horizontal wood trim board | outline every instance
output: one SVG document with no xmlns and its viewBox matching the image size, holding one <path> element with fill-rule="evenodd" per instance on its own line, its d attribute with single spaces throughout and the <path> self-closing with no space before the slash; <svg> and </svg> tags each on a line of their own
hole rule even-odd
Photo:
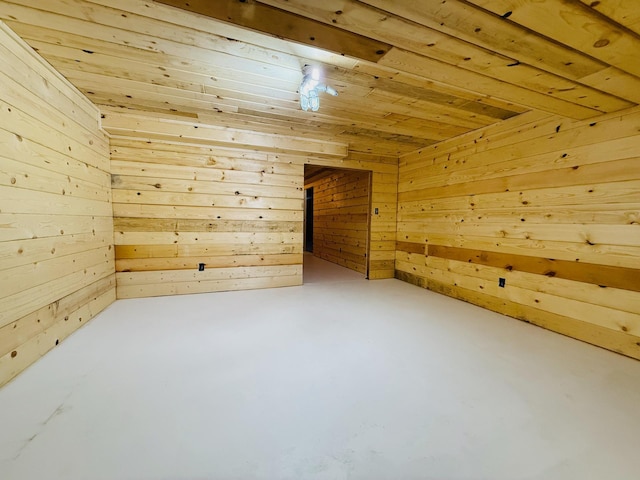
<svg viewBox="0 0 640 480">
<path fill-rule="evenodd" d="M 549 241 L 541 242 L 534 240 L 506 238 L 497 238 L 468 235 L 463 236 L 454 234 L 430 234 L 404 235 L 416 242 L 425 241 L 430 244 L 490 251 L 520 255 L 530 256 L 533 250 L 535 256 L 542 253 L 546 258 L 550 258 L 566 260 L 571 262 L 576 261 L 601 265 L 606 265 L 640 269 L 640 247 L 634 247 L 599 244 L 600 245 L 590 245 L 584 242 L 578 243 L 572 243 L 564 241 Z"/>
<path fill-rule="evenodd" d="M 107 231 L 95 233 L 87 233 L 56 237 L 49 237 L 26 240 L 20 240 L 0 243 L 0 260 L 2 264 L 2 271 L 21 266 L 26 267 L 30 264 L 37 263 L 51 259 L 74 254 L 83 250 L 111 246 L 113 249 L 113 229 Z"/>
<path fill-rule="evenodd" d="M 66 236 L 89 234 L 96 235 L 107 232 L 113 233 L 113 221 L 111 215 L 97 217 L 65 215 L 0 213 L 0 242 L 22 241 L 29 240 L 33 241 L 54 237 L 61 239 Z M 2 244 L 0 244 L 0 257 L 2 254 Z"/>
<path fill-rule="evenodd" d="M 82 308 L 88 298 L 93 301 L 110 291 L 115 300 L 115 273 L 109 276 L 88 285 L 13 322 L 0 329 L 0 355 L 18 347 L 34 336 L 61 320 L 68 321 L 72 314 Z M 89 320 L 80 315 L 76 321 Z"/>
<path fill-rule="evenodd" d="M 196 167 L 189 165 L 179 165 L 180 159 L 189 158 L 186 154 L 176 151 L 171 158 L 175 164 L 169 165 L 143 162 L 132 160 L 112 160 L 111 165 L 112 176 L 123 176 L 144 177 L 138 181 L 145 181 L 154 185 L 156 184 L 146 177 L 159 177 L 163 179 L 181 179 L 189 181 L 198 181 L 217 182 L 259 184 L 274 186 L 289 186 L 298 187 L 302 186 L 302 179 L 298 167 L 290 174 L 276 173 L 272 172 L 278 164 L 271 162 L 261 161 L 257 167 L 262 167 L 257 171 L 238 169 L 245 167 L 246 162 L 226 168 L 222 168 L 206 165 Z M 111 181 L 117 185 L 117 179 Z"/>
<path fill-rule="evenodd" d="M 303 210 L 278 210 L 223 207 L 199 206 L 191 206 L 114 203 L 113 208 L 114 217 L 174 219 L 188 219 L 238 221 L 303 221 Z"/>
<path fill-rule="evenodd" d="M 396 241 L 396 250 L 411 253 L 425 254 L 426 250 L 426 244 L 422 243 L 410 242 Z"/>
<path fill-rule="evenodd" d="M 23 165 L 29 165 L 56 174 L 63 170 L 71 179 L 78 179 L 105 188 L 109 188 L 110 182 L 109 172 L 91 165 L 85 161 L 83 156 L 81 160 L 69 155 L 69 150 L 64 154 L 58 152 L 47 146 L 32 141 L 15 133 L 0 128 L 0 142 L 3 146 L 2 155 L 7 158 L 18 161 Z"/>
<path fill-rule="evenodd" d="M 297 275 L 302 273 L 302 265 L 297 264 L 289 265 L 216 268 L 205 268 L 204 272 L 197 269 L 181 270 L 154 271 L 140 272 L 125 272 L 116 274 L 117 286 L 156 284 L 160 283 L 203 282 L 214 280 L 241 279 L 248 279 L 268 277 L 269 278 L 276 278 L 282 276 Z"/>
<path fill-rule="evenodd" d="M 370 263 L 370 271 L 383 271 L 387 272 L 394 269 L 394 259 L 380 260 L 374 260 L 372 259 Z M 390 276 L 385 278 L 393 278 L 393 275 Z"/>
<path fill-rule="evenodd" d="M 0 300 L 16 294 L 25 289 L 39 285 L 44 285 L 57 280 L 62 273 L 68 273 L 85 269 L 102 262 L 113 266 L 113 250 L 112 245 L 97 246 L 91 243 L 87 250 L 78 247 L 76 252 L 68 255 L 50 258 L 40 262 L 34 262 L 2 270 L 2 277 L 0 281 Z"/>
<path fill-rule="evenodd" d="M 121 217 L 115 217 L 114 222 L 114 230 L 122 232 L 241 232 L 301 232 L 303 223 L 299 221 L 280 221 L 258 220 L 254 221 L 212 220 L 190 219 L 186 218 L 176 219 Z"/>
<path fill-rule="evenodd" d="M 283 151 L 299 154 L 309 154 L 333 156 L 344 158 L 348 156 L 348 149 L 346 144 L 319 140 L 311 138 L 292 137 L 256 132 L 248 130 L 231 129 L 197 122 L 171 121 L 131 114 L 115 113 L 110 112 L 103 115 L 103 128 L 112 135 L 124 135 L 141 139 L 165 140 L 192 145 L 216 145 L 234 148 L 252 148 L 275 152 Z"/>
<path fill-rule="evenodd" d="M 290 286 L 297 286 L 302 284 L 302 274 L 276 277 L 266 277 L 246 278 L 219 280 L 201 281 L 160 283 L 139 285 L 129 285 L 119 286 L 117 290 L 117 299 L 189 294 L 257 289 L 283 287 Z"/>
<path fill-rule="evenodd" d="M 201 263 L 207 268 L 251 267 L 255 266 L 302 265 L 303 257 L 301 253 L 281 254 L 264 254 L 248 254 L 205 256 L 201 255 L 191 257 L 183 256 L 178 258 L 174 257 L 144 258 L 133 258 L 116 259 L 116 272 L 160 271 L 165 270 L 174 270 L 197 269 Z"/>
<path fill-rule="evenodd" d="M 302 194 L 300 191 L 300 199 L 284 198 L 275 198 L 245 195 L 228 195 L 188 193 L 177 193 L 150 191 L 138 192 L 134 191 L 113 189 L 113 203 L 147 204 L 156 205 L 204 207 L 217 207 L 267 209 L 296 210 L 302 208 Z"/>
<path fill-rule="evenodd" d="M 610 266 L 530 256 L 509 254 L 436 245 L 427 245 L 427 255 L 465 262 L 473 263 L 500 268 L 510 271 L 514 270 L 594 284 L 604 287 L 610 287 L 635 291 L 640 291 L 640 277 L 638 270 L 617 266 Z"/>
<path fill-rule="evenodd" d="M 56 322 L 44 330 L 38 332 L 23 343 L 0 357 L 0 387 L 59 344 L 72 333 L 85 324 L 108 306 L 115 301 L 116 297 L 115 287 L 88 301 L 75 311 L 61 318 L 56 316 Z"/>
<path fill-rule="evenodd" d="M 541 310 L 504 299 L 443 283 L 424 277 L 399 270 L 395 270 L 395 278 L 429 290 L 462 300 L 482 307 L 568 336 L 640 360 L 640 343 L 637 336 L 564 316 Z"/>
<path fill-rule="evenodd" d="M 252 244 L 256 245 L 269 244 L 295 244 L 302 241 L 302 233 L 293 233 L 269 232 L 265 233 L 247 232 L 134 232 L 115 232 L 114 238 L 116 245 L 154 245 L 179 244 L 183 245 L 196 244 L 218 244 L 222 243 L 233 244 Z"/>
<path fill-rule="evenodd" d="M 408 191 L 409 184 L 400 189 L 399 201 L 411 201 L 419 199 L 456 197 L 467 195 L 476 195 L 516 191 L 521 192 L 549 187 L 549 176 L 552 175 L 558 178 L 553 182 L 554 188 L 597 184 L 604 179 L 608 182 L 621 182 L 640 178 L 640 158 L 630 158 L 617 161 L 588 165 L 576 165 L 561 169 L 557 168 L 537 173 L 528 173 L 486 180 L 478 180 L 417 190 Z"/>
<path fill-rule="evenodd" d="M 301 186 L 290 185 L 284 186 L 264 184 L 257 182 L 235 183 L 211 181 L 187 180 L 177 180 L 165 178 L 123 176 L 119 175 L 112 175 L 112 186 L 114 190 L 157 191 L 176 193 L 189 193 L 239 195 L 245 195 L 284 198 L 300 198 Z"/>
<path fill-rule="evenodd" d="M 277 243 L 273 244 L 233 243 L 223 243 L 203 245 L 193 244 L 187 245 L 171 244 L 149 245 L 115 245 L 116 259 L 167 258 L 200 257 L 225 255 L 282 254 L 302 253 L 302 242 L 293 244 L 283 244 Z"/>
<path fill-rule="evenodd" d="M 637 133 L 636 126 L 640 116 L 638 108 L 633 108 L 614 115 L 607 115 L 583 122 L 574 122 L 560 116 L 535 117 L 534 121 L 521 125 L 514 121 L 518 118 L 487 128 L 474 131 L 470 136 L 462 136 L 417 151 L 402 158 L 400 162 L 401 169 L 405 174 L 409 172 L 420 173 L 426 159 L 430 167 L 438 167 L 438 174 L 444 173 L 443 168 L 453 175 L 475 167 L 490 166 L 489 174 L 505 162 L 515 161 L 516 165 L 524 159 L 538 159 L 540 166 L 558 160 L 559 166 L 568 167 L 582 163 L 578 160 L 584 155 L 588 163 L 598 163 L 604 161 L 627 158 L 638 155 L 633 147 Z M 450 168 L 455 164 L 455 170 Z"/>
</svg>

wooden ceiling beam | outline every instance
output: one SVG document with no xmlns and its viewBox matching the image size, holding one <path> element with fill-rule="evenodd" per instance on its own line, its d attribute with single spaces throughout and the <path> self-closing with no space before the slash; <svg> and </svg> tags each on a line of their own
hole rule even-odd
<svg viewBox="0 0 640 480">
<path fill-rule="evenodd" d="M 315 47 L 348 56 L 369 61 L 375 62 L 390 50 L 391 45 L 357 34 L 352 33 L 329 25 L 251 0 L 218 0 L 214 1 L 204 0 L 153 0 L 159 3 L 171 6 L 261 32 L 280 38 Z"/>
</svg>

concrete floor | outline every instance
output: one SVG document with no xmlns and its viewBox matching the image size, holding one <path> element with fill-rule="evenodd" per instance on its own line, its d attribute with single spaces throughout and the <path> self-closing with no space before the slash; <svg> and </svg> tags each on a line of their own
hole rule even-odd
<svg viewBox="0 0 640 480">
<path fill-rule="evenodd" d="M 395 479 L 596 479 L 635 480 L 640 478 L 640 363 L 509 318 L 394 280 L 367 281 L 360 275 L 311 257 L 306 259 L 304 287 L 119 301 L 0 391 L 0 479 L 16 479 Z"/>
</svg>

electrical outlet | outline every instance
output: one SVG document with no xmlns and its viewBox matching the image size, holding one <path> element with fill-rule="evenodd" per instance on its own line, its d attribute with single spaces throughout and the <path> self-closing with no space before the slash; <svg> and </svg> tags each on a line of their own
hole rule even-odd
<svg viewBox="0 0 640 480">
<path fill-rule="evenodd" d="M 499 287 L 503 288 L 505 287 L 506 279 L 504 278 L 499 278 L 499 279 L 498 283 Z"/>
<path fill-rule="evenodd" d="M 198 266 L 198 271 L 204 271 L 205 269 L 205 263 L 199 263 Z"/>
</svg>

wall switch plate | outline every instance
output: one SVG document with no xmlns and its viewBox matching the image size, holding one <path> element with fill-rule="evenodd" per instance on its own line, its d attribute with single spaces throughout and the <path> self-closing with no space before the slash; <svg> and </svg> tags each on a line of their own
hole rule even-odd
<svg viewBox="0 0 640 480">
<path fill-rule="evenodd" d="M 205 269 L 205 264 L 203 263 L 199 263 L 198 266 L 198 271 L 204 271 Z"/>
<path fill-rule="evenodd" d="M 506 279 L 504 278 L 499 278 L 499 279 L 498 283 L 499 287 L 503 288 L 505 287 Z"/>
<path fill-rule="evenodd" d="M 379 212 L 378 208 L 376 207 L 374 210 L 375 214 L 377 215 Z"/>
</svg>

